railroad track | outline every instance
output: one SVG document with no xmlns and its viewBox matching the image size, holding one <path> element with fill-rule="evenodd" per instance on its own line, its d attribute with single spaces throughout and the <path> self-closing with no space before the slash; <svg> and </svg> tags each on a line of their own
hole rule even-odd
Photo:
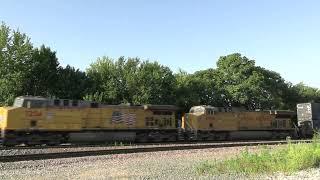
<svg viewBox="0 0 320 180">
<path fill-rule="evenodd" d="M 114 144 L 66 144 L 51 146 L 44 145 L 30 146 L 21 145 L 9 147 L 3 146 L 0 145 L 0 151 L 3 150 L 23 150 L 42 149 L 51 149 L 55 148 L 59 149 L 68 148 L 79 148 L 98 147 L 119 147 L 138 146 L 159 146 L 177 144 L 189 144 L 206 143 L 201 141 L 197 141 L 195 142 L 173 142 L 145 143 L 132 143 L 128 144 L 124 143 L 125 144 L 120 143 L 116 144 L 112 143 Z M 221 143 L 226 141 L 213 141 L 216 143 Z"/>
<path fill-rule="evenodd" d="M 4 146 L 0 145 L 0 151 L 3 150 L 22 150 L 43 149 L 47 149 L 58 148 L 56 149 L 65 148 L 78 148 L 97 147 L 118 147 L 137 146 L 153 146 L 174 145 L 180 144 L 187 145 L 197 144 L 212 143 L 225 143 L 229 141 L 194 141 L 189 142 L 179 141 L 180 142 L 175 141 L 173 142 L 160 142 L 140 143 L 122 143 L 102 144 L 64 144 L 52 146 L 45 145 L 27 146 L 23 145 L 13 146 Z M 262 141 L 254 140 L 247 141 L 243 140 L 238 140 L 240 141 L 230 141 L 230 142 L 234 143 L 247 142 L 260 142 Z"/>
<path fill-rule="evenodd" d="M 266 145 L 285 144 L 289 143 L 286 141 L 257 141 L 253 142 L 233 142 L 215 143 L 199 144 L 195 143 L 191 144 L 174 144 L 166 146 L 162 146 L 140 147 L 139 146 L 128 148 L 110 149 L 98 150 L 82 151 L 64 152 L 54 153 L 32 154 L 14 155 L 4 156 L 0 156 L 0 162 L 16 162 L 20 161 L 41 160 L 49 159 L 68 158 L 82 157 L 95 156 L 107 155 L 116 154 L 141 153 L 148 152 L 171 151 L 178 150 L 204 149 L 211 148 L 232 147 L 241 146 L 249 146 Z M 291 143 L 312 142 L 312 140 L 292 140 Z"/>
<path fill-rule="evenodd" d="M 94 147 L 104 147 L 111 146 L 109 147 L 116 146 L 132 146 L 136 144 L 123 144 L 125 145 L 118 144 L 120 145 L 114 144 L 64 144 L 62 145 L 49 146 L 45 145 L 29 146 L 23 146 L 25 145 L 19 146 L 14 146 L 10 147 L 2 146 L 0 144 L 0 151 L 3 150 L 15 150 L 32 149 L 44 149 L 61 148 L 77 148 Z"/>
<path fill-rule="evenodd" d="M 279 142 L 283 140 L 274 141 L 270 141 L 252 140 L 239 140 L 237 141 L 195 141 L 187 142 L 183 141 L 165 142 L 160 142 L 140 143 L 120 143 L 122 142 L 107 144 L 64 144 L 52 146 L 45 145 L 27 146 L 23 145 L 13 146 L 2 146 L 0 143 L 0 151 L 3 150 L 20 150 L 27 149 L 25 150 L 38 149 L 49 149 L 58 148 L 56 149 L 63 148 L 77 148 L 98 147 L 117 147 L 138 146 L 152 146 L 175 145 L 179 144 L 188 145 L 198 144 L 213 143 L 245 143 L 266 142 Z M 311 140 L 295 140 L 293 141 L 302 142 L 309 141 Z"/>
</svg>

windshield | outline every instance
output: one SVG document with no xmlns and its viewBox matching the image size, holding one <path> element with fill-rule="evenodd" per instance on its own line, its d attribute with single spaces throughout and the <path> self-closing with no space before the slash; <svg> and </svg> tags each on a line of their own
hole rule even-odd
<svg viewBox="0 0 320 180">
<path fill-rule="evenodd" d="M 196 107 L 192 107 L 190 110 L 190 113 L 204 113 L 205 112 L 205 108 L 200 106 L 194 106 Z"/>
<path fill-rule="evenodd" d="M 35 108 L 40 108 L 47 107 L 48 103 L 48 101 L 44 99 L 33 99 L 27 98 L 29 99 L 23 98 L 16 98 L 13 105 L 14 107 L 18 107 Z"/>
<path fill-rule="evenodd" d="M 23 107 L 23 105 L 24 99 L 20 98 L 16 98 L 13 105 L 15 107 Z"/>
</svg>

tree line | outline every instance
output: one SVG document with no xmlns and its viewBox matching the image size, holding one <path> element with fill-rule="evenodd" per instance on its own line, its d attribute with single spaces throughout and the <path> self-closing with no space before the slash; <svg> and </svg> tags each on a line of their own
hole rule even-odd
<svg viewBox="0 0 320 180">
<path fill-rule="evenodd" d="M 0 105 L 12 105 L 15 96 L 28 95 L 72 99 L 82 99 L 113 104 L 129 103 L 136 104 L 174 104 L 187 110 L 192 106 L 201 104 L 226 107 L 241 106 L 251 110 L 258 109 L 294 109 L 297 102 L 318 102 L 320 98 L 320 91 L 316 88 L 309 87 L 301 83 L 295 85 L 284 80 L 278 73 L 256 65 L 255 61 L 237 53 L 222 56 L 218 59 L 216 68 L 210 68 L 192 73 L 188 73 L 181 70 L 175 73 L 168 67 L 155 62 L 145 61 L 139 58 L 121 57 L 114 59 L 104 56 L 99 58 L 87 68 L 85 72 L 69 65 L 61 67 L 55 53 L 48 46 L 34 47 L 26 34 L 19 31 L 10 29 L 6 24 L 2 23 L 0 29 Z"/>
</svg>

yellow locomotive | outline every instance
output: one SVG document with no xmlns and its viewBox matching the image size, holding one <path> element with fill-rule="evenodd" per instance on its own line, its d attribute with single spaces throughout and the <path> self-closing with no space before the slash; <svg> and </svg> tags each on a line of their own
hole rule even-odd
<svg viewBox="0 0 320 180">
<path fill-rule="evenodd" d="M 29 144 L 57 144 L 69 142 L 78 143 L 88 143 L 112 141 L 137 141 L 141 142 L 154 141 L 175 141 L 177 137 L 175 112 L 177 107 L 168 105 L 139 105 L 135 106 L 127 105 L 106 105 L 93 102 L 85 101 L 61 99 L 49 99 L 40 97 L 22 96 L 16 98 L 13 107 L 0 107 L 0 118 L 1 138 L 4 145 Z"/>
<path fill-rule="evenodd" d="M 297 136 L 296 128 L 294 128 L 291 120 L 294 114 L 294 111 L 280 111 L 276 110 L 268 111 L 247 111 L 240 108 L 234 108 L 230 111 L 222 107 L 202 106 L 195 106 L 190 109 L 190 112 L 185 114 L 182 123 L 182 127 L 186 133 L 187 139 L 194 140 L 212 140 L 257 139 L 265 139 L 284 138 L 288 136 L 295 137 Z"/>
<path fill-rule="evenodd" d="M 43 144 L 54 145 L 64 143 L 99 143 L 117 141 L 144 142 L 177 141 L 182 140 L 186 141 L 201 140 L 222 140 L 245 139 L 261 139 L 284 138 L 287 136 L 295 137 L 297 132 L 290 120 L 294 113 L 290 111 L 246 111 L 242 109 L 235 109 L 228 111 L 221 107 L 203 106 L 195 106 L 191 108 L 189 113 L 184 114 L 180 119 L 179 115 L 181 113 L 177 107 L 170 105 L 107 105 L 95 102 L 63 99 L 51 99 L 40 97 L 22 96 L 16 98 L 13 107 L 0 107 L 0 118 L 1 140 L 4 145 L 10 145 L 25 144 L 30 145 Z"/>
</svg>

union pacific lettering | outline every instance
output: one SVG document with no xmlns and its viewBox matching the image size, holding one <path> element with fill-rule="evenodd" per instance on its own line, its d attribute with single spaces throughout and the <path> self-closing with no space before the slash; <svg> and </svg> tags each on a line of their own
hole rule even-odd
<svg viewBox="0 0 320 180">
<path fill-rule="evenodd" d="M 26 116 L 29 117 L 37 117 L 42 116 L 42 112 L 40 111 L 28 110 L 30 111 L 26 111 Z"/>
</svg>

